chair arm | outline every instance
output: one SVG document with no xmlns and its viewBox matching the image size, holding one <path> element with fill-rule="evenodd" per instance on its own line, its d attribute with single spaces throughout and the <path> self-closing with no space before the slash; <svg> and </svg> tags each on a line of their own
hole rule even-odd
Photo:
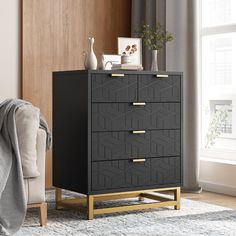
<svg viewBox="0 0 236 236">
<path fill-rule="evenodd" d="M 46 133 L 43 129 L 39 129 L 37 133 L 37 140 L 36 144 L 37 156 L 37 163 L 38 171 L 40 172 L 40 176 L 33 178 L 25 179 L 27 188 L 28 190 L 28 204 L 37 203 L 39 203 L 45 201 L 45 166 L 46 146 Z"/>
</svg>

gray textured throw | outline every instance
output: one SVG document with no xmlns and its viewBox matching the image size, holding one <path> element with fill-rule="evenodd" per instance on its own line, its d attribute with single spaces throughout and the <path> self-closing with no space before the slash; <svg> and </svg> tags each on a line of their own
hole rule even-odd
<svg viewBox="0 0 236 236">
<path fill-rule="evenodd" d="M 26 212 L 27 205 L 25 193 L 22 169 L 16 129 L 15 120 L 15 115 L 17 108 L 23 105 L 29 104 L 29 103 L 19 99 L 9 99 L 0 103 L 0 235 L 11 235 L 18 231 L 22 224 L 24 220 Z M 47 142 L 48 149 L 51 145 L 51 136 L 48 130 L 45 120 L 41 117 L 40 122 L 40 127 L 45 129 L 48 135 Z"/>
</svg>

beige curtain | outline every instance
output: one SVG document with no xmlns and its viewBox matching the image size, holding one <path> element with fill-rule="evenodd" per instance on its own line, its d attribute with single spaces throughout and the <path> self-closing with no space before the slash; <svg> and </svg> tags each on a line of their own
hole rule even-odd
<svg viewBox="0 0 236 236">
<path fill-rule="evenodd" d="M 199 169 L 199 147 L 198 143 L 199 119 L 199 105 L 198 86 L 199 84 L 198 67 L 198 4 L 199 0 L 166 0 L 166 28 L 174 34 L 174 41 L 167 46 L 166 53 L 166 69 L 172 71 L 184 71 L 184 77 L 183 89 L 184 93 L 184 115 L 183 119 L 184 127 L 184 134 L 183 138 L 184 148 L 183 152 L 184 156 L 184 187 L 186 191 L 191 191 L 196 192 L 201 191 L 198 181 Z"/>
<path fill-rule="evenodd" d="M 159 68 L 169 71 L 180 71 L 184 72 L 183 90 L 184 98 L 184 102 L 183 106 L 184 114 L 183 120 L 184 128 L 183 142 L 184 146 L 183 150 L 184 164 L 184 191 L 199 192 L 201 191 L 198 181 L 199 167 L 198 125 L 198 106 L 199 102 L 198 97 L 198 30 L 197 18 L 198 4 L 199 0 L 133 0 L 132 11 L 132 24 L 133 36 L 135 36 L 134 32 L 134 28 L 138 26 L 141 22 L 145 22 L 154 25 L 158 22 L 165 25 L 167 30 L 174 34 L 174 41 L 167 44 L 166 48 L 159 56 Z M 145 68 L 149 69 L 150 63 L 150 54 L 144 49 L 144 60 Z"/>
</svg>

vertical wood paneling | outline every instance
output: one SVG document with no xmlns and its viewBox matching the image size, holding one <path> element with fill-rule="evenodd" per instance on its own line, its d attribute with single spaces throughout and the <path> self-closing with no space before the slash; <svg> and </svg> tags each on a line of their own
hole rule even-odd
<svg viewBox="0 0 236 236">
<path fill-rule="evenodd" d="M 100 62 L 101 52 L 110 53 L 117 53 L 117 36 L 130 36 L 131 8 L 131 0 L 34 0 L 23 0 L 22 4 L 22 93 L 23 99 L 27 100 L 38 106 L 46 117 L 51 128 L 52 126 L 52 71 L 82 69 L 84 61 L 83 52 L 88 50 L 88 36 L 95 36 L 95 52 Z M 46 187 L 52 187 L 51 169 L 52 155 L 49 151 L 46 166 Z"/>
</svg>

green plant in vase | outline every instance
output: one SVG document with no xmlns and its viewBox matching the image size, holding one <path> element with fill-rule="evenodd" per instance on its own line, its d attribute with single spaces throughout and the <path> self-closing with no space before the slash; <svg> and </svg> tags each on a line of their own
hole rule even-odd
<svg viewBox="0 0 236 236">
<path fill-rule="evenodd" d="M 152 61 L 151 70 L 154 71 L 158 71 L 157 56 L 158 52 L 164 47 L 166 43 L 171 41 L 174 39 L 172 34 L 165 29 L 166 28 L 159 23 L 158 23 L 156 27 L 153 27 L 147 24 L 143 24 L 140 28 L 140 29 L 136 31 L 143 42 L 148 48 L 148 49 L 152 51 Z"/>
</svg>

